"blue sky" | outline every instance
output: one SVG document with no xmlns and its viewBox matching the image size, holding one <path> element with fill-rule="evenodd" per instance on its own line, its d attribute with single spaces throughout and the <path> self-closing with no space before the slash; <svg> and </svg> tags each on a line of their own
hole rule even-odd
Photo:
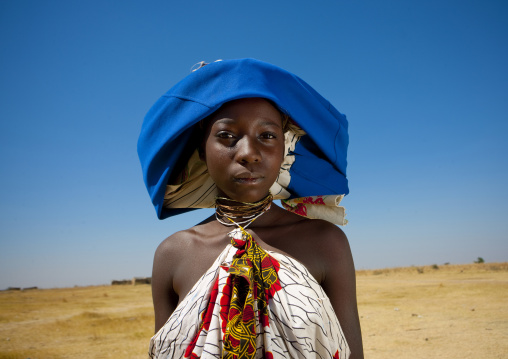
<svg viewBox="0 0 508 359">
<path fill-rule="evenodd" d="M 54 287 L 108 283 L 112 280 L 150 275 L 153 255 L 158 243 L 173 232 L 193 225 L 211 213 L 205 209 L 159 222 L 144 187 L 135 147 L 143 117 L 157 98 L 188 73 L 197 61 L 251 57 L 273 63 L 302 77 L 348 117 L 350 136 L 348 175 L 351 193 L 344 201 L 350 223 L 345 227 L 358 269 L 414 265 L 473 262 L 479 255 L 487 261 L 508 261 L 508 142 L 505 138 L 508 131 L 508 4 L 503 1 L 291 1 L 193 1 L 0 1 L 0 154 L 2 169 L 0 179 L 0 289 L 15 286 Z"/>
</svg>

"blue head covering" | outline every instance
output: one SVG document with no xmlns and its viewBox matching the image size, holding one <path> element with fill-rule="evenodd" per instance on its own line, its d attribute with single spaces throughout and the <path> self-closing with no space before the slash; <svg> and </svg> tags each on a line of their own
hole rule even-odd
<svg viewBox="0 0 508 359">
<path fill-rule="evenodd" d="M 344 195 L 349 192 L 346 175 L 348 136 L 348 124 L 345 116 L 337 111 L 332 105 L 305 82 L 295 75 L 271 64 L 253 59 L 238 59 L 214 62 L 194 71 L 173 87 L 154 104 L 145 117 L 138 142 L 138 153 L 146 186 L 159 219 L 166 218 L 195 208 L 168 208 L 163 204 L 168 181 L 177 176 L 199 143 L 196 137 L 196 124 L 216 111 L 225 103 L 236 99 L 258 97 L 270 100 L 295 123 L 306 132 L 298 141 L 288 155 L 294 156 L 291 166 L 285 169 L 290 173 L 290 182 L 284 186 L 289 194 L 289 198 L 296 198 L 321 195 Z"/>
</svg>

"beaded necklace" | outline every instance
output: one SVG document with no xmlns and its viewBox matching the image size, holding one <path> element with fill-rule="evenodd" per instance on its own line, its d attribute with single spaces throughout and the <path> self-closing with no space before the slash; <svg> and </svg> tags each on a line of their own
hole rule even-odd
<svg viewBox="0 0 508 359">
<path fill-rule="evenodd" d="M 228 226 L 233 226 L 235 225 L 241 228 L 245 228 L 255 220 L 270 209 L 273 198 L 272 194 L 268 192 L 268 195 L 259 201 L 251 203 L 238 201 L 223 197 L 216 197 L 215 203 L 216 213 L 215 212 L 216 218 L 221 224 Z"/>
</svg>

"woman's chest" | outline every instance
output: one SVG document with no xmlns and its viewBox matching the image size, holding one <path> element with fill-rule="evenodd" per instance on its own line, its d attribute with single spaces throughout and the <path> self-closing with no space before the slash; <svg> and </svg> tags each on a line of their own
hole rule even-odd
<svg viewBox="0 0 508 359">
<path fill-rule="evenodd" d="M 179 304 L 198 280 L 207 272 L 231 241 L 229 237 L 225 236 L 220 238 L 214 237 L 192 246 L 184 254 L 175 270 L 173 277 L 173 286 L 179 297 Z M 288 236 L 288 234 L 276 231 L 269 231 L 249 230 L 254 239 L 259 246 L 266 251 L 278 253 L 293 259 L 302 264 L 316 281 L 320 284 L 323 277 L 323 266 L 315 250 L 310 243 L 303 242 L 294 236 Z"/>
</svg>

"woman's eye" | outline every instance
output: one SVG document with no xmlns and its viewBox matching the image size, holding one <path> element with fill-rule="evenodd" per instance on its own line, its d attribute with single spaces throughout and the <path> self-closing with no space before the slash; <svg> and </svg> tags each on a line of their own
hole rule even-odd
<svg viewBox="0 0 508 359">
<path fill-rule="evenodd" d="M 261 135 L 262 138 L 267 139 L 273 139 L 277 138 L 276 134 L 270 132 L 266 132 Z"/>
<path fill-rule="evenodd" d="M 226 132 L 225 132 L 219 132 L 217 135 L 218 138 L 225 139 L 231 139 L 235 137 L 230 133 Z"/>
</svg>

